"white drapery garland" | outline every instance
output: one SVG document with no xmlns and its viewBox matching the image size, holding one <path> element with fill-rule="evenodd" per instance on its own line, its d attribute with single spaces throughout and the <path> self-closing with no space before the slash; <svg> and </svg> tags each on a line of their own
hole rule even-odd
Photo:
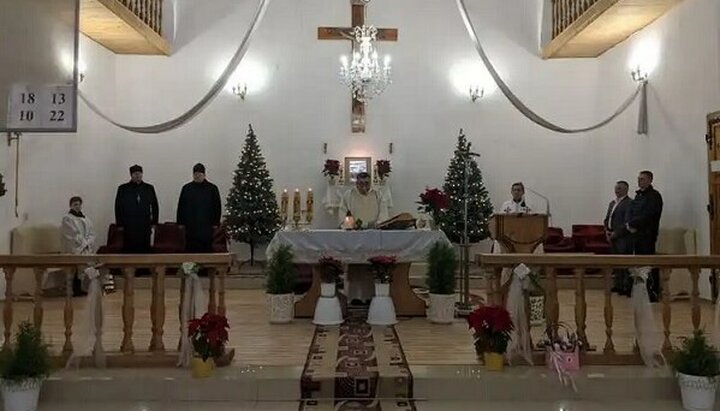
<svg viewBox="0 0 720 411">
<path fill-rule="evenodd" d="M 492 63 L 487 56 L 479 40 L 474 26 L 469 16 L 463 0 L 456 0 L 457 5 L 462 19 L 465 25 L 469 35 L 478 53 L 486 68 L 502 92 L 512 105 L 527 118 L 538 125 L 555 132 L 567 134 L 581 133 L 594 130 L 602 127 L 610 123 L 627 109 L 635 100 L 641 94 L 640 111 L 637 134 L 647 134 L 648 127 L 647 122 L 646 82 L 641 82 L 632 95 L 608 118 L 592 126 L 580 128 L 565 128 L 557 125 L 543 118 L 528 107 L 512 92 L 508 86 L 499 75 Z"/>
<path fill-rule="evenodd" d="M 222 90 L 244 57 L 250 44 L 251 39 L 255 33 L 264 15 L 270 0 L 260 0 L 252 22 L 241 43 L 222 74 L 212 86 L 203 98 L 186 112 L 174 119 L 158 124 L 147 126 L 131 126 L 125 125 L 113 120 L 104 113 L 78 89 L 78 95 L 85 104 L 100 117 L 112 124 L 127 131 L 144 134 L 156 134 L 172 130 L 181 126 L 187 123 L 200 113 L 213 101 Z"/>
<path fill-rule="evenodd" d="M 79 367 L 83 357 L 93 355 L 95 367 L 104 368 L 106 365 L 106 356 L 102 344 L 103 311 L 102 302 L 102 281 L 100 272 L 93 265 L 89 265 L 82 270 L 82 275 L 88 278 L 89 282 L 88 288 L 87 303 L 83 316 L 86 318 L 88 326 L 87 333 L 83 342 L 78 349 L 74 350 L 66 363 L 66 368 Z"/>
<path fill-rule="evenodd" d="M 200 318 L 207 310 L 207 297 L 202 287 L 202 282 L 198 275 L 199 267 L 196 263 L 183 263 L 181 267 L 181 275 L 185 278 L 184 293 L 184 298 L 182 302 L 181 320 L 182 330 L 180 349 L 177 366 L 182 367 L 189 367 L 194 354 L 193 346 L 188 333 L 188 324 L 191 319 Z"/>
</svg>

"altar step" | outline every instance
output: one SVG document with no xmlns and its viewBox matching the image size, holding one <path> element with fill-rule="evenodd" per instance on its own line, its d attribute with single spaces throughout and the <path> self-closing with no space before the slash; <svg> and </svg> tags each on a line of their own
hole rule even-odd
<svg viewBox="0 0 720 411">
<path fill-rule="evenodd" d="M 511 367 L 502 372 L 486 372 L 481 366 L 411 366 L 414 379 L 414 396 L 420 401 L 554 401 L 561 400 L 600 401 L 672 401 L 680 398 L 677 383 L 669 370 L 650 369 L 638 366 L 585 366 L 576 378 L 577 392 L 562 386 L 555 375 L 542 367 Z M 68 402 L 79 403 L 110 402 L 204 402 L 208 401 L 245 402 L 294 402 L 300 398 L 301 366 L 277 367 L 237 367 L 217 369 L 215 375 L 206 379 L 193 379 L 187 369 L 89 369 L 64 371 L 54 374 L 43 387 L 41 401 L 45 403 Z"/>
</svg>

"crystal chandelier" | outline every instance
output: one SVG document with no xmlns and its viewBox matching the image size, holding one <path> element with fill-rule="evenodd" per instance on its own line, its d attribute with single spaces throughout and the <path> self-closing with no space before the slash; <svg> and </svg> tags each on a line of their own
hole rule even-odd
<svg viewBox="0 0 720 411">
<path fill-rule="evenodd" d="M 354 51 L 352 61 L 348 62 L 346 55 L 341 57 L 340 78 L 342 83 L 351 89 L 354 98 L 363 103 L 382 93 L 391 82 L 391 76 L 390 57 L 386 54 L 382 66 L 379 62 L 377 50 L 373 47 L 373 42 L 376 41 L 377 29 L 373 26 L 354 27 L 355 40 L 360 51 Z"/>
</svg>

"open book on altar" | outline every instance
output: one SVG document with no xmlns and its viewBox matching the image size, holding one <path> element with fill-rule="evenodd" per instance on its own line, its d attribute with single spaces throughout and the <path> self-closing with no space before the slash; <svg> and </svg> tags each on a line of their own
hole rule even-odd
<svg viewBox="0 0 720 411">
<path fill-rule="evenodd" d="M 386 230 L 403 230 L 415 228 L 416 220 L 411 214 L 407 213 L 401 213 L 389 219 L 379 223 L 376 226 L 377 229 Z"/>
</svg>

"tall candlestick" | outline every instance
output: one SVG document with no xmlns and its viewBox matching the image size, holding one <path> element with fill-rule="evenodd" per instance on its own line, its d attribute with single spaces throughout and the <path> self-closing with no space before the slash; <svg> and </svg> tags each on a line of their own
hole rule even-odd
<svg viewBox="0 0 720 411">
<path fill-rule="evenodd" d="M 314 197 L 313 193 L 312 188 L 308 188 L 308 190 L 306 200 L 306 219 L 308 224 L 312 223 L 313 215 Z"/>
<path fill-rule="evenodd" d="M 282 194 L 281 197 L 281 205 L 280 209 L 281 219 L 286 220 L 288 216 L 288 209 L 289 197 L 288 190 L 284 189 Z"/>
<path fill-rule="evenodd" d="M 300 191 L 297 187 L 295 190 L 293 201 L 293 218 L 296 222 L 300 220 L 301 216 L 301 196 Z"/>
</svg>

